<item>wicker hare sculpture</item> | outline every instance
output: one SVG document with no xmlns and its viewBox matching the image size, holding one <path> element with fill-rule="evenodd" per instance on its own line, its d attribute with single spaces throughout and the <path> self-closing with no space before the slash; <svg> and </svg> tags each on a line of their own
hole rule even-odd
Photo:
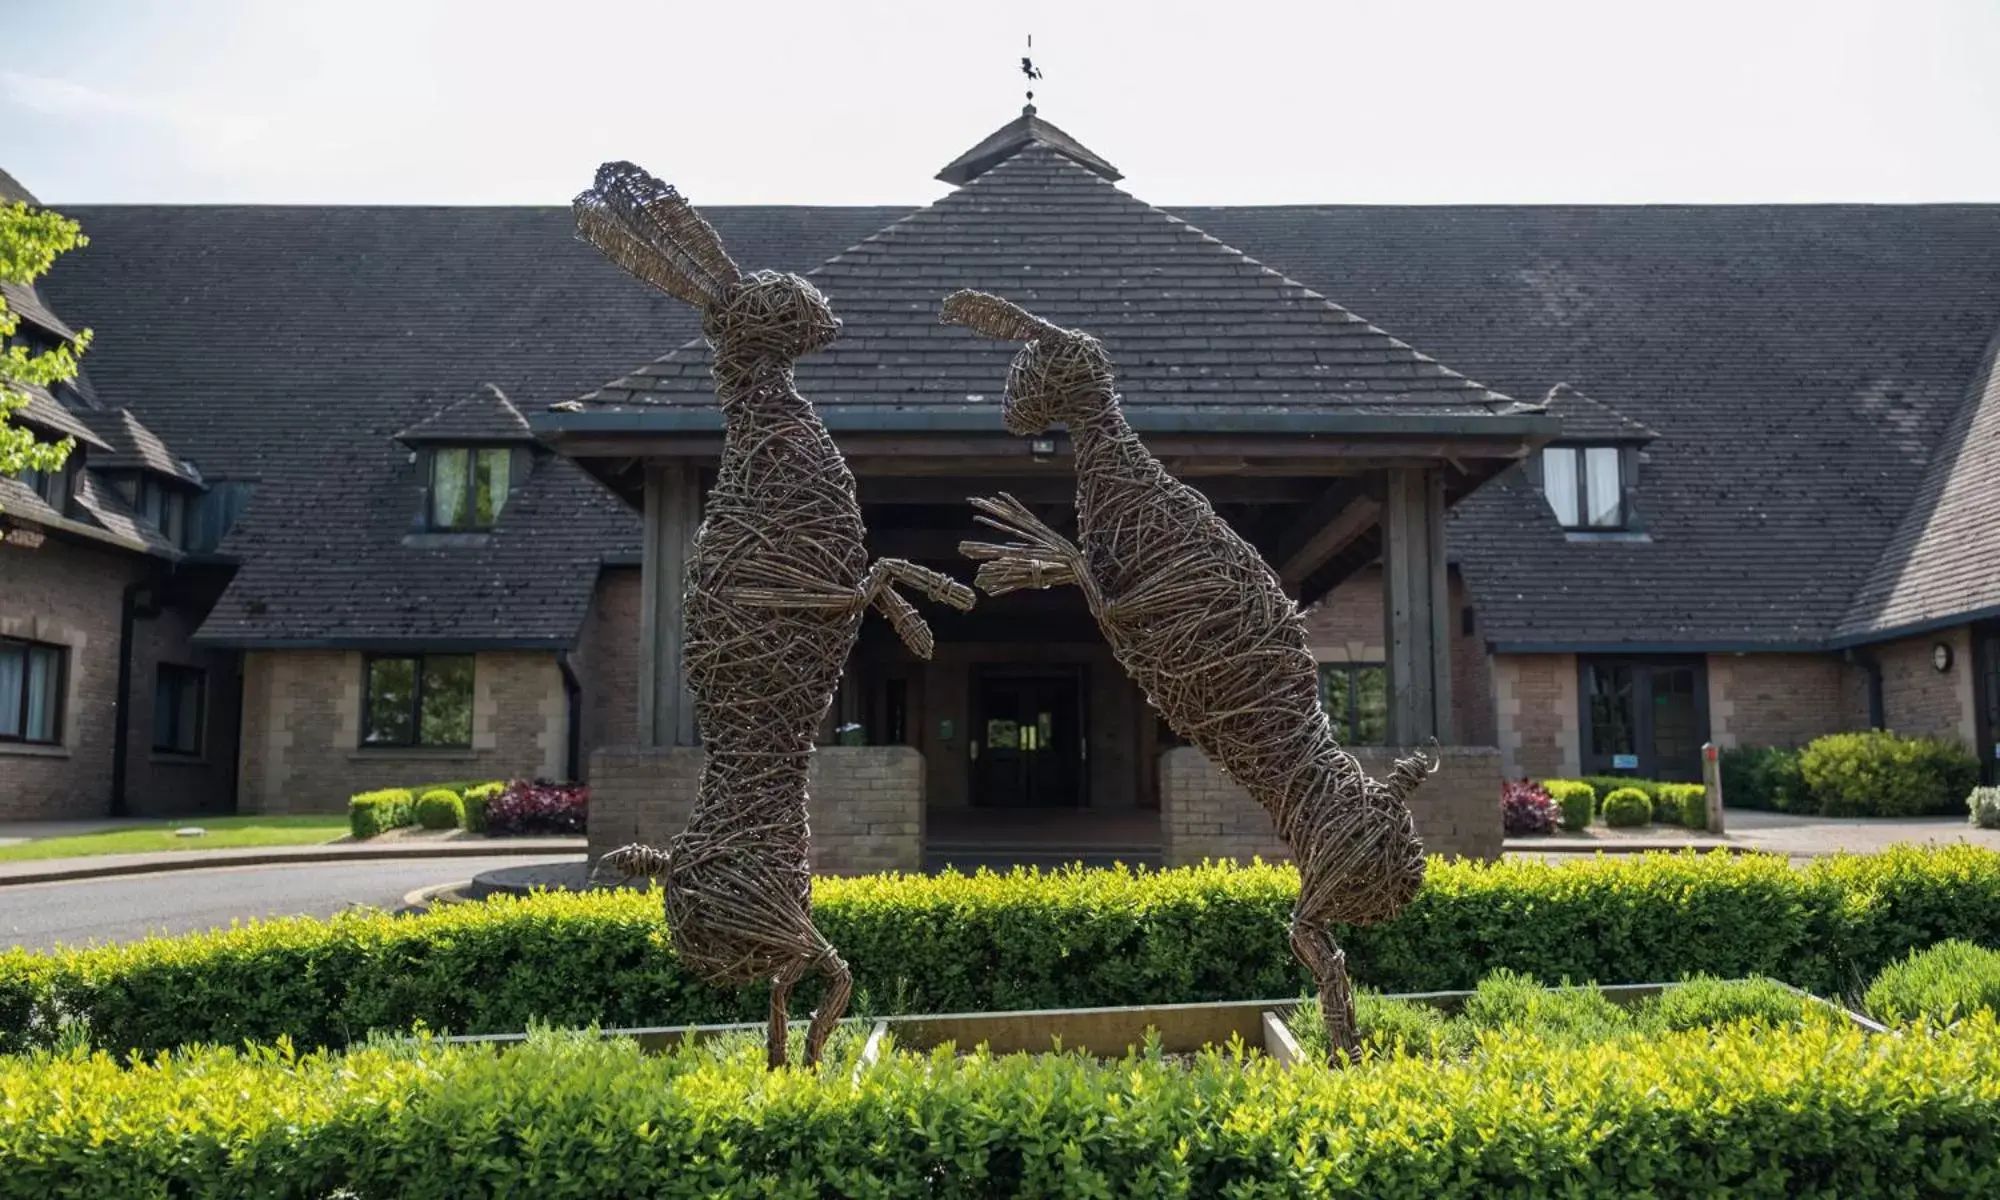
<svg viewBox="0 0 2000 1200">
<path fill-rule="evenodd" d="M 574 203 L 579 235 L 639 279 L 700 308 L 726 431 L 720 465 L 693 548 L 685 597 L 685 664 L 706 756 L 689 825 L 666 851 L 635 844 L 607 854 L 599 869 L 661 878 L 668 931 L 680 960 L 711 983 L 773 981 L 767 1041 L 770 1066 L 785 1064 L 788 993 L 809 970 L 825 976 L 826 989 L 807 1036 L 806 1062 L 815 1063 L 850 994 L 849 969 L 811 918 L 807 778 L 815 740 L 867 607 L 879 607 L 914 654 L 930 656 L 933 636 L 917 611 L 892 588 L 899 581 L 963 610 L 972 607 L 972 590 L 938 573 L 895 559 L 867 561 L 862 517 L 851 472 L 813 407 L 793 386 L 793 361 L 833 342 L 840 327 L 824 297 L 802 277 L 768 271 L 742 273 L 710 226 L 675 190 L 630 164 L 613 162 Z"/>
<path fill-rule="evenodd" d="M 1330 931 L 1336 923 L 1369 924 L 1392 917 L 1412 898 L 1423 878 L 1424 858 L 1405 799 L 1434 767 L 1418 757 L 1399 761 L 1385 780 L 1370 779 L 1336 742 L 1317 698 L 1316 672 L 1299 611 L 1257 552 L 1216 515 L 1203 495 L 1170 476 L 1134 434 L 1119 409 L 1111 361 L 1095 337 L 1051 325 L 1002 298 L 961 290 L 944 301 L 943 318 L 995 339 L 1027 341 L 1010 366 L 1003 413 L 1009 432 L 1030 437 L 1059 422 L 1067 426 L 1075 449 L 1080 547 L 1054 532 L 1011 496 L 973 500 L 983 523 L 1017 540 L 1007 544 L 965 542 L 961 552 L 981 561 L 977 585 L 995 595 L 1026 587 L 1078 586 L 1119 661 L 1173 728 L 1218 764 L 1266 809 L 1300 865 L 1303 886 L 1291 920 L 1291 948 L 1318 981 L 1333 1062 L 1357 1055 L 1358 1044 L 1344 954 Z"/>
</svg>

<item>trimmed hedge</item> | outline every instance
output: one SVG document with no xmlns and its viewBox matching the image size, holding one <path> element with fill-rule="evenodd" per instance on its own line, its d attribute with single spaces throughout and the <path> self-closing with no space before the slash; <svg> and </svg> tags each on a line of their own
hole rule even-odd
<svg viewBox="0 0 2000 1200">
<path fill-rule="evenodd" d="M 846 1059 L 812 1071 L 767 1072 L 751 1039 L 712 1050 L 643 1057 L 628 1043 L 547 1034 L 509 1052 L 435 1045 L 360 1050 L 344 1057 L 216 1050 L 124 1066 L 108 1056 L 0 1061 L 9 1120 L 0 1124 L 0 1196 L 389 1197 L 417 1200 L 496 1195 L 572 1200 L 618 1197 L 790 1196 L 1335 1197 L 1424 1200 L 1498 1196 L 1823 1197 L 1995 1195 L 2000 1178 L 2000 1029 L 1989 1016 L 1931 1037 L 1874 1037 L 1830 1022 L 1782 1032 L 1748 1024 L 1587 1048 L 1494 1036 L 1467 1062 L 1390 1059 L 1338 1071 L 1207 1053 L 1184 1066 L 1143 1056 L 1108 1065 L 1071 1055 L 953 1057 L 895 1054 L 855 1075 Z"/>
<path fill-rule="evenodd" d="M 1561 828 L 1570 831 L 1579 831 L 1588 827 L 1594 815 L 1597 799 L 1595 789 L 1586 781 L 1552 779 L 1542 781 L 1542 786 L 1559 806 Z"/>
<path fill-rule="evenodd" d="M 361 912 L 45 954 L 0 951 L 0 1052 L 58 1040 L 64 1021 L 83 1021 L 94 1044 L 116 1050 L 290 1037 L 302 1045 L 344 1045 L 371 1030 L 519 1031 L 539 1019 L 565 1025 L 638 1026 L 763 1018 L 763 991 L 709 987 L 680 969 L 666 941 L 657 893 L 591 892 L 453 905 L 413 918 Z M 1856 993 L 1888 962 L 1948 938 L 2000 942 L 2000 853 L 1958 845 L 1826 859 L 1795 871 L 1782 858 L 1714 852 L 1605 857 L 1571 863 L 1433 861 L 1420 894 L 1393 923 L 1341 933 L 1356 981 L 1386 993 L 1466 988 L 1499 966 L 1551 979 L 1660 983 L 1698 972 L 1729 978 L 1763 974 L 1826 996 Z M 1298 879 L 1290 867 L 1218 865 L 1139 874 L 1105 870 L 815 880 L 816 921 L 855 969 L 857 1012 L 949 1012 L 1296 996 L 1311 985 L 1289 950 L 1287 927 Z M 792 1004 L 803 1013 L 818 992 L 808 980 Z"/>
<path fill-rule="evenodd" d="M 463 801 L 457 793 L 443 789 L 434 789 L 423 794 L 416 804 L 417 823 L 423 828 L 429 830 L 457 829 L 463 824 L 464 816 Z"/>
<path fill-rule="evenodd" d="M 1886 967 L 1866 992 L 1865 1003 L 1868 1011 L 1882 1021 L 1899 1024 L 1922 1020 L 1946 1022 L 1970 1016 L 1976 1011 L 2000 1012 L 2000 952 L 1954 939 L 1911 954 L 1909 958 Z"/>
<path fill-rule="evenodd" d="M 409 789 L 393 788 L 357 794 L 351 797 L 349 803 L 350 834 L 357 839 L 371 838 L 391 829 L 413 825 L 416 820 L 414 801 Z"/>
<path fill-rule="evenodd" d="M 1637 788 L 1626 787 L 1614 790 L 1604 797 L 1602 807 L 1606 824 L 1615 827 L 1636 827 L 1648 824 L 1653 817 L 1654 805 L 1647 793 Z"/>
<path fill-rule="evenodd" d="M 1741 747 L 1721 751 L 1719 762 L 1724 800 L 1726 807 L 1779 812 L 1808 813 L 1817 811 L 1799 769 L 1799 750 L 1779 747 Z"/>
<path fill-rule="evenodd" d="M 1707 826 L 1707 789 L 1703 784 L 1667 783 L 1661 785 L 1654 797 L 1654 819 L 1658 822 L 1675 824 L 1694 830 L 1705 830 Z"/>
<path fill-rule="evenodd" d="M 490 802 L 504 792 L 506 785 L 500 781 L 468 787 L 463 794 L 464 828 L 470 832 L 482 834 L 488 832 L 487 810 Z"/>
<path fill-rule="evenodd" d="M 1931 738 L 1905 738 L 1883 731 L 1827 735 L 1811 742 L 1800 752 L 1800 772 L 1821 816 L 1909 816 L 1963 813 L 1966 795 L 1978 782 L 1978 762 L 1969 750 L 1956 741 Z"/>
</svg>

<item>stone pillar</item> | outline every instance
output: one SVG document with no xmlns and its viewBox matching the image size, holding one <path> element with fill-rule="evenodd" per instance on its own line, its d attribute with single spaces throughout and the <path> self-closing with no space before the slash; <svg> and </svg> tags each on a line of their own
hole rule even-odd
<svg viewBox="0 0 2000 1200">
<path fill-rule="evenodd" d="M 684 630 L 683 597 L 694 535 L 700 520 L 699 472 L 690 464 L 669 460 L 648 465 L 645 472 L 640 631 L 640 657 L 637 737 L 641 747 L 694 746 L 697 742 L 692 698 L 687 691 L 683 656 Z"/>
<path fill-rule="evenodd" d="M 1389 470 L 1382 522 L 1385 639 L 1389 711 L 1388 732 L 1390 744 L 1409 746 L 1451 741 L 1450 601 L 1444 542 L 1443 478 L 1437 470 L 1401 468 Z"/>
</svg>

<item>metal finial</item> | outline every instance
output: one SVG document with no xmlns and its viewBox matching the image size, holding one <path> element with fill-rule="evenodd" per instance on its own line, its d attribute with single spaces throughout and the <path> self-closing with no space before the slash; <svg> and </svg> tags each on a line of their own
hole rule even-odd
<svg viewBox="0 0 2000 1200">
<path fill-rule="evenodd" d="M 1032 34 L 1028 34 L 1027 39 L 1027 48 L 1030 53 L 1023 56 L 1020 61 L 1021 71 L 1026 78 L 1031 81 L 1042 79 L 1042 72 L 1033 64 L 1031 56 L 1032 48 Z M 1028 103 L 1032 107 L 1034 96 L 1034 90 L 1030 89 L 1025 92 Z"/>
</svg>

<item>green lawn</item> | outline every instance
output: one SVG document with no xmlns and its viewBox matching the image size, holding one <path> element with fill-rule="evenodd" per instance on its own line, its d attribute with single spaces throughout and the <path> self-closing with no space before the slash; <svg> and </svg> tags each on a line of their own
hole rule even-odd
<svg viewBox="0 0 2000 1200">
<path fill-rule="evenodd" d="M 90 834 L 35 840 L 0 847 L 0 862 L 84 856 L 263 846 L 326 843 L 348 834 L 348 821 L 343 815 L 291 816 L 194 817 Z M 172 831 L 185 826 L 200 826 L 208 832 L 200 837 L 176 837 Z"/>
</svg>

